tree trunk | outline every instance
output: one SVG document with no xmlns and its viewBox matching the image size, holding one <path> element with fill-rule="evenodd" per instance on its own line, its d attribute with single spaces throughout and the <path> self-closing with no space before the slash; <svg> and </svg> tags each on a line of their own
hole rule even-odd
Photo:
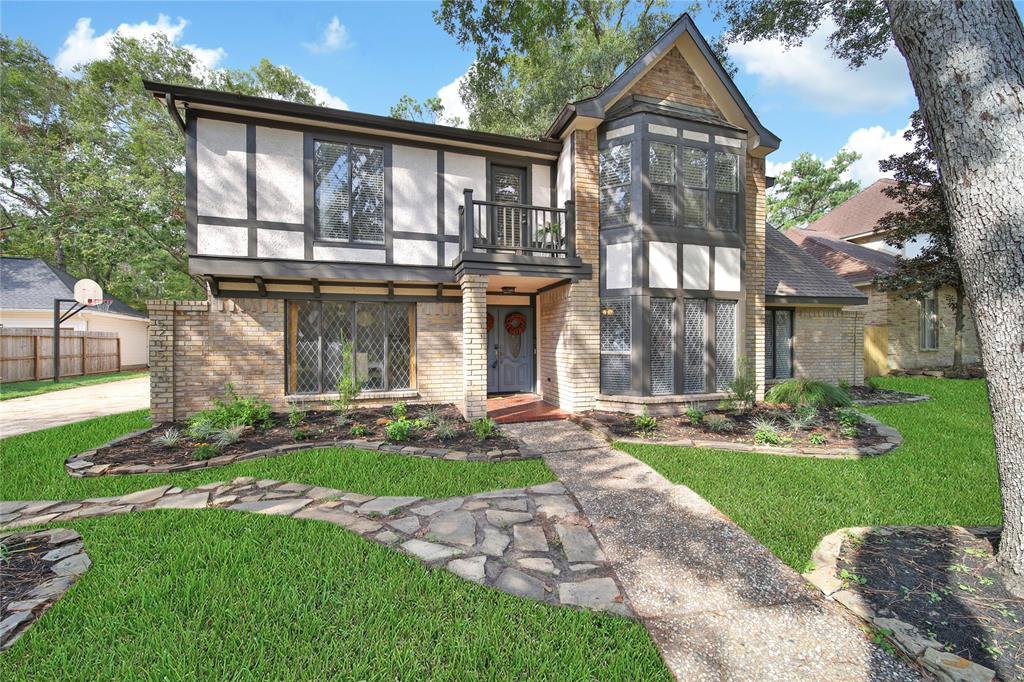
<svg viewBox="0 0 1024 682">
<path fill-rule="evenodd" d="M 943 193 L 950 213 L 955 251 L 975 317 L 988 381 L 1001 492 L 1004 524 L 998 559 L 1003 568 L 1024 576 L 1024 399 L 1024 247 L 1024 33 L 1019 16 L 1010 1 L 976 2 L 961 0 L 886 0 L 895 42 L 906 59 L 942 176 Z"/>
<path fill-rule="evenodd" d="M 954 352 L 952 369 L 954 373 L 959 374 L 962 369 L 963 363 L 962 359 L 963 341 L 964 311 L 964 297 L 962 289 L 958 288 L 955 291 L 954 314 L 954 339 L 953 348 Z"/>
</svg>

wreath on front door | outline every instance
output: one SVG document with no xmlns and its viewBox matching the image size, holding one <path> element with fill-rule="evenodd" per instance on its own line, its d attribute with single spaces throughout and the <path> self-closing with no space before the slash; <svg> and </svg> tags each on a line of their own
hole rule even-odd
<svg viewBox="0 0 1024 682">
<path fill-rule="evenodd" d="M 526 330 L 527 322 L 526 318 L 522 313 L 517 312 L 506 315 L 505 322 L 505 328 L 507 333 L 512 336 L 519 336 Z"/>
<path fill-rule="evenodd" d="M 492 314 L 488 313 L 486 315 L 486 327 L 488 333 L 492 330 L 494 322 L 494 318 Z"/>
</svg>

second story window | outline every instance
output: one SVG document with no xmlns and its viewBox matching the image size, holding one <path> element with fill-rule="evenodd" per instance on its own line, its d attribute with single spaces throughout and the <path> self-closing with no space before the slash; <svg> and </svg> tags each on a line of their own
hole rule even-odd
<svg viewBox="0 0 1024 682">
<path fill-rule="evenodd" d="M 676 146 L 671 144 L 656 142 L 650 142 L 649 149 L 650 208 L 651 222 L 656 224 L 673 225 L 675 221 L 676 172 L 675 167 Z"/>
<path fill-rule="evenodd" d="M 715 199 L 714 216 L 715 226 L 718 230 L 727 231 L 735 231 L 737 227 L 736 222 L 737 210 L 736 206 L 739 189 L 738 184 L 738 157 L 733 154 L 722 152 L 714 152 Z"/>
<path fill-rule="evenodd" d="M 314 159 L 315 233 L 316 239 L 373 243 L 384 243 L 384 149 L 379 147 L 317 140 L 315 144 Z"/>
<path fill-rule="evenodd" d="M 684 188 L 682 193 L 683 209 L 683 227 L 699 229 L 705 229 L 707 220 L 707 151 L 699 148 L 685 147 L 683 151 L 683 160 L 682 175 Z"/>
<path fill-rule="evenodd" d="M 615 226 L 628 224 L 631 210 L 631 142 L 608 147 L 600 151 L 600 222 L 602 226 Z"/>
</svg>

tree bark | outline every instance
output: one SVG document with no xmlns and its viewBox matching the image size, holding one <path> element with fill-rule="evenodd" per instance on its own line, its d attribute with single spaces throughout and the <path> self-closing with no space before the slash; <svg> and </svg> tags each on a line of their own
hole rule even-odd
<svg viewBox="0 0 1024 682">
<path fill-rule="evenodd" d="M 958 288 L 955 290 L 954 313 L 954 324 L 953 363 L 952 368 L 955 373 L 960 374 L 963 364 L 962 358 L 963 340 L 964 314 L 964 295 L 962 289 Z"/>
<path fill-rule="evenodd" d="M 1024 370 L 1024 123 L 1024 28 L 1010 0 L 979 2 L 959 0 L 886 0 L 895 42 L 906 59 L 943 178 L 942 189 L 950 213 L 955 251 L 977 324 L 983 362 L 987 374 L 1003 510 L 1003 531 L 998 558 L 1001 565 L 1019 576 L 1024 574 Z"/>
</svg>

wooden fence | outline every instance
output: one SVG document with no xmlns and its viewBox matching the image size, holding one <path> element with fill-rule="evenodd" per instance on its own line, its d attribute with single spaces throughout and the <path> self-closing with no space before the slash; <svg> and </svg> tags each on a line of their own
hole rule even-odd
<svg viewBox="0 0 1024 682">
<path fill-rule="evenodd" d="M 51 379 L 53 375 L 53 329 L 27 328 L 0 328 L 0 381 L 6 382 Z M 60 329 L 60 373 L 62 377 L 107 373 L 121 371 L 120 338 L 116 332 L 84 331 Z"/>
</svg>

